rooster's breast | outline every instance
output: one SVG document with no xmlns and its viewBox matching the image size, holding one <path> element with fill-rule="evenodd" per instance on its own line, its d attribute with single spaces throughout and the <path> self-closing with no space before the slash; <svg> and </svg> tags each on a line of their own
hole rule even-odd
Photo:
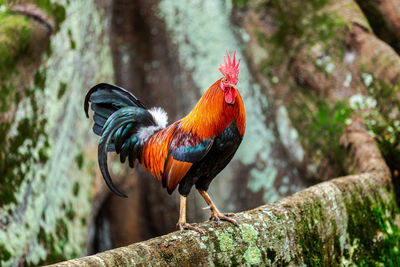
<svg viewBox="0 0 400 267">
<path fill-rule="evenodd" d="M 194 165 L 181 181 L 179 188 L 179 193 L 183 195 L 187 195 L 193 185 L 196 185 L 196 189 L 207 190 L 209 185 L 216 175 L 221 172 L 232 159 L 242 140 L 242 137 L 239 132 L 236 122 L 235 121 L 226 127 L 220 135 L 215 138 L 212 146 L 206 156 Z"/>
</svg>

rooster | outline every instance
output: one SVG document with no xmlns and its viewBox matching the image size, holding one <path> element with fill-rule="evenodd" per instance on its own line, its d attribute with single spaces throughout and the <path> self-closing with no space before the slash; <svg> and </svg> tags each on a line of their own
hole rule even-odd
<svg viewBox="0 0 400 267">
<path fill-rule="evenodd" d="M 181 231 L 189 229 L 204 233 L 194 224 L 187 224 L 186 219 L 186 197 L 194 185 L 211 210 L 210 220 L 214 220 L 219 224 L 221 220 L 227 221 L 237 225 L 231 214 L 224 214 L 219 211 L 207 193 L 210 184 L 217 174 L 222 171 L 231 160 L 239 146 L 245 133 L 246 117 L 243 101 L 237 87 L 240 58 L 236 65 L 235 50 L 232 61 L 228 52 L 219 68 L 223 76 L 210 86 L 190 113 L 185 117 L 167 126 L 167 113 L 160 108 L 147 109 L 145 105 L 131 93 L 121 87 L 104 83 L 99 84 L 90 89 L 85 98 L 84 107 L 85 113 L 88 118 L 89 101 L 94 114 L 94 121 L 93 132 L 101 137 L 98 146 L 98 159 L 101 172 L 107 185 L 112 192 L 121 197 L 127 197 L 114 186 L 108 170 L 107 161 L 107 152 L 115 152 L 120 155 L 120 160 L 123 164 L 127 158 L 131 169 L 135 166 L 136 160 L 155 177 L 162 182 L 163 187 L 171 194 L 179 184 L 180 204 L 180 214 L 178 224 Z"/>
</svg>

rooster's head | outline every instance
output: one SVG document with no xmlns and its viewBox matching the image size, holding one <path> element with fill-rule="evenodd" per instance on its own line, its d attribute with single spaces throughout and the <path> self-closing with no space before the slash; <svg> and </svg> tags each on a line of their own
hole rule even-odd
<svg viewBox="0 0 400 267">
<path fill-rule="evenodd" d="M 231 58 L 227 50 L 227 59 L 224 55 L 224 61 L 225 65 L 220 64 L 220 68 L 219 69 L 222 74 L 225 77 L 221 78 L 220 88 L 224 91 L 225 95 L 225 102 L 229 104 L 234 104 L 235 102 L 236 97 L 237 93 L 237 88 L 239 68 L 240 59 L 240 57 L 236 65 L 235 59 L 236 51 L 234 51 L 233 58 L 231 62 Z"/>
</svg>

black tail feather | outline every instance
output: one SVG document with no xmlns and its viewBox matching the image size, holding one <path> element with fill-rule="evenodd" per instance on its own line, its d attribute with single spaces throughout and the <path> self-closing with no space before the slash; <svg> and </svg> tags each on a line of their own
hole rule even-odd
<svg viewBox="0 0 400 267">
<path fill-rule="evenodd" d="M 142 108 L 147 109 L 145 105 L 131 93 L 123 88 L 119 87 L 115 85 L 104 83 L 100 83 L 90 89 L 85 98 L 84 103 L 84 108 L 86 116 L 89 117 L 88 111 L 89 107 L 89 102 L 96 103 L 96 104 L 101 103 L 115 108 L 114 111 L 122 107 L 129 106 L 134 106 Z M 93 103 L 92 108 L 93 110 Z"/>
<path fill-rule="evenodd" d="M 102 132 L 102 128 L 103 128 L 102 126 L 98 124 L 94 124 L 92 130 L 93 128 L 93 132 L 98 135 L 101 136 Z"/>
<path fill-rule="evenodd" d="M 106 118 L 102 116 L 97 113 L 95 113 L 93 117 L 94 120 L 96 124 L 100 125 L 98 126 L 103 126 L 105 123 L 107 119 L 108 118 Z"/>
<path fill-rule="evenodd" d="M 137 107 L 124 107 L 115 112 L 109 117 L 104 125 L 104 127 L 98 148 L 98 159 L 101 172 L 106 183 L 112 192 L 121 197 L 126 197 L 126 195 L 120 192 L 114 185 L 108 170 L 107 159 L 107 154 L 112 141 L 116 144 L 122 144 L 118 149 L 121 153 L 120 157 L 122 162 L 125 161 L 127 153 L 129 156 L 129 163 L 131 167 L 136 159 L 138 151 L 141 145 L 136 136 L 132 137 L 132 133 L 123 130 L 129 127 L 132 129 L 136 127 L 129 126 L 132 124 L 138 127 L 153 125 L 154 123 L 152 115 L 147 110 Z M 113 148 L 117 150 L 117 147 Z"/>
<path fill-rule="evenodd" d="M 91 104 L 91 108 L 95 113 L 96 115 L 102 117 L 106 120 L 107 120 L 109 116 L 113 113 L 119 109 L 111 105 L 101 104 L 97 104 L 93 103 Z"/>
<path fill-rule="evenodd" d="M 121 87 L 109 84 L 101 83 L 90 89 L 85 98 L 84 105 L 84 111 L 88 117 L 89 101 L 91 108 L 94 112 L 94 123 L 93 130 L 95 134 L 101 136 L 98 147 L 98 159 L 101 172 L 106 183 L 110 190 L 117 195 L 123 197 L 128 197 L 118 190 L 113 183 L 108 169 L 107 160 L 107 153 L 113 151 L 120 154 L 120 159 L 123 163 L 128 156 L 129 166 L 133 167 L 142 145 L 135 134 L 140 127 L 147 127 L 155 124 L 154 118 L 146 108 L 145 105 L 132 94 Z"/>
</svg>

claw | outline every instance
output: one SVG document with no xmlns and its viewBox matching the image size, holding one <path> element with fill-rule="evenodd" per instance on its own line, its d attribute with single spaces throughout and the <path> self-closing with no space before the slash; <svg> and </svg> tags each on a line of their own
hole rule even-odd
<svg viewBox="0 0 400 267">
<path fill-rule="evenodd" d="M 228 217 L 231 217 L 235 215 L 232 213 L 223 214 L 219 212 L 217 208 L 213 202 L 210 197 L 205 190 L 198 189 L 198 190 L 200 194 L 204 199 L 208 205 L 208 206 L 211 210 L 211 215 L 210 220 L 212 220 L 216 221 L 217 225 L 219 226 L 221 222 L 221 220 L 230 222 L 236 226 L 238 226 L 238 223 L 233 219 Z"/>
<path fill-rule="evenodd" d="M 221 221 L 226 221 L 231 223 L 235 225 L 235 226 L 239 226 L 238 225 L 237 221 L 232 218 L 228 218 L 231 217 L 235 214 L 231 213 L 225 214 L 226 215 L 219 213 L 213 213 L 210 218 L 210 220 L 216 221 L 218 227 L 221 223 Z"/>
<path fill-rule="evenodd" d="M 196 224 L 190 224 L 186 223 L 186 197 L 184 196 L 180 196 L 180 214 L 178 224 L 177 222 L 177 227 L 179 227 L 180 231 L 183 232 L 183 230 L 193 230 L 201 234 L 205 234 L 200 228 L 196 227 L 198 225 Z"/>
<path fill-rule="evenodd" d="M 193 230 L 199 233 L 204 235 L 205 234 L 200 228 L 196 227 L 198 225 L 196 224 L 180 223 L 178 222 L 177 226 L 179 227 L 181 232 L 183 232 L 185 230 Z"/>
<path fill-rule="evenodd" d="M 219 217 L 215 216 L 210 216 L 209 220 L 211 221 L 215 221 L 218 227 L 221 223 L 221 219 Z"/>
</svg>

